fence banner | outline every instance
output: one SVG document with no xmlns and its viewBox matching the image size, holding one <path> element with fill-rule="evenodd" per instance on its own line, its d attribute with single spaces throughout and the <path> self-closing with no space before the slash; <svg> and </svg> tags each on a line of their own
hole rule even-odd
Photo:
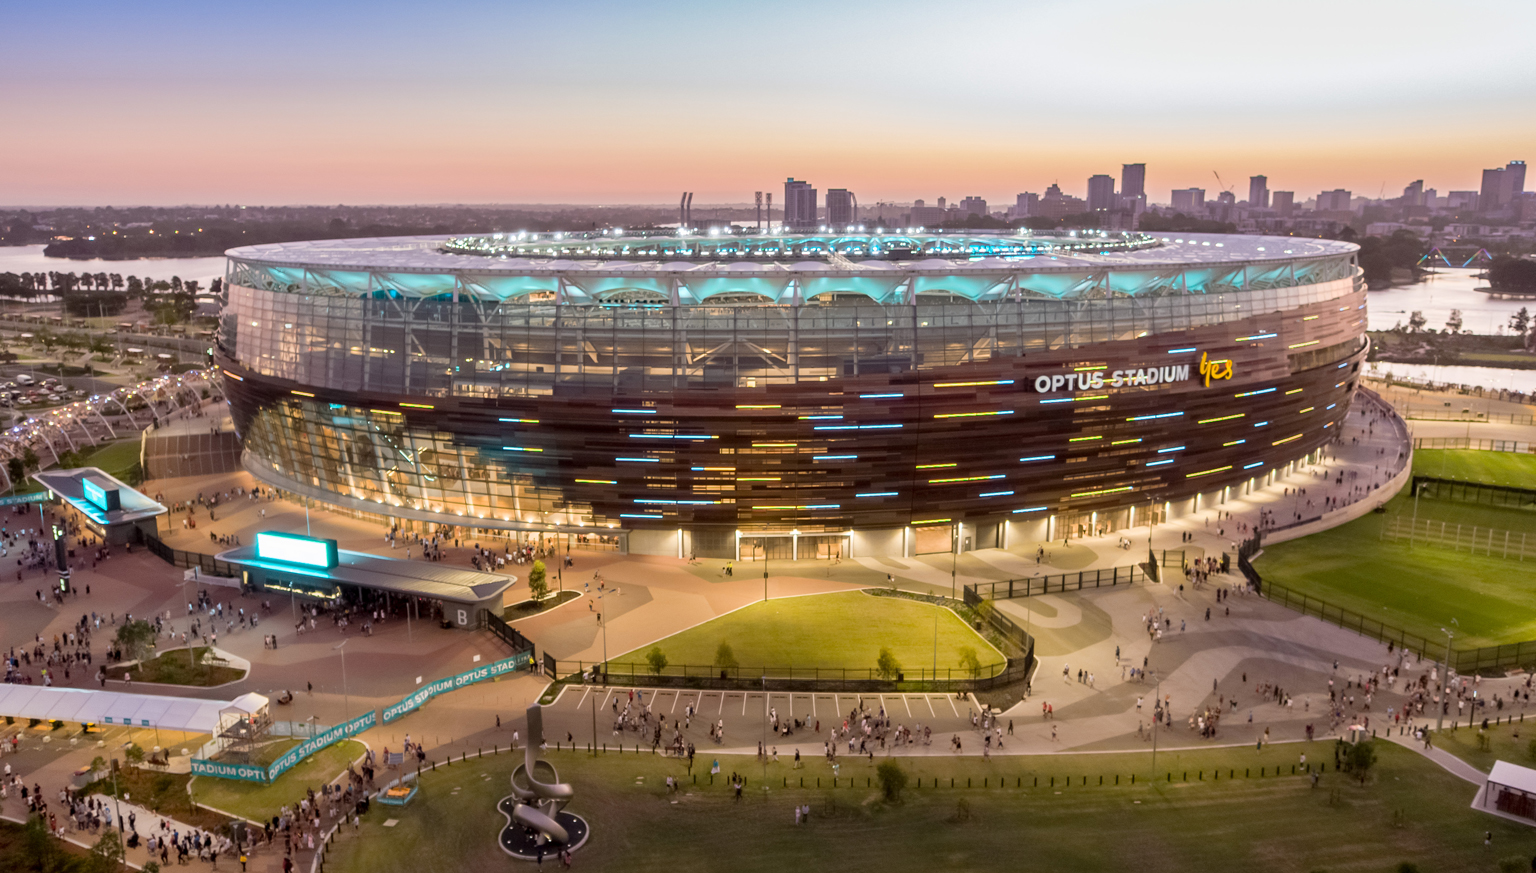
<svg viewBox="0 0 1536 873">
<path fill-rule="evenodd" d="M 319 735 L 311 738 L 278 758 L 268 769 L 268 781 L 274 780 L 301 761 L 333 743 L 369 729 L 377 724 L 377 711 L 371 710 L 364 715 L 338 725 Z"/>
<path fill-rule="evenodd" d="M 285 772 L 303 760 L 334 743 L 371 728 L 377 724 L 377 711 L 371 709 L 368 713 L 332 728 L 291 749 L 268 767 L 227 763 L 195 758 L 191 760 L 191 772 L 195 775 L 204 775 L 219 778 L 268 783 L 274 781 Z"/>
<path fill-rule="evenodd" d="M 268 781 L 267 770 L 261 766 L 224 763 L 203 759 L 193 758 L 191 762 L 191 771 L 194 775 L 264 783 Z"/>
<path fill-rule="evenodd" d="M 506 659 L 494 662 L 459 675 L 439 680 L 424 686 L 395 704 L 383 710 L 383 722 L 387 724 L 415 710 L 432 698 L 442 693 L 526 667 L 532 660 L 532 651 L 525 651 Z"/>
<path fill-rule="evenodd" d="M 4 497 L 0 497 L 0 506 L 30 503 L 35 503 L 48 502 L 55 499 L 55 495 L 50 491 L 43 491 L 29 494 L 17 495 Z"/>
</svg>

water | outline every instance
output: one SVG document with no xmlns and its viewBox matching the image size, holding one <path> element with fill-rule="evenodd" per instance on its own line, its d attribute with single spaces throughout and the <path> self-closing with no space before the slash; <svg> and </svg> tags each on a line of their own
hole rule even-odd
<svg viewBox="0 0 1536 873">
<path fill-rule="evenodd" d="M 1412 311 L 1422 311 L 1428 321 L 1426 327 L 1443 330 L 1452 309 L 1460 309 L 1463 316 L 1463 332 L 1486 334 L 1509 333 L 1509 318 L 1523 307 L 1536 310 L 1536 301 L 1496 300 L 1473 289 L 1487 286 L 1487 280 L 1479 277 L 1476 268 L 1441 268 L 1434 274 L 1426 277 L 1426 282 L 1368 293 L 1369 330 L 1389 330 L 1399 324 L 1406 326 Z"/>
<path fill-rule="evenodd" d="M 1529 394 L 1536 393 L 1536 370 L 1528 370 L 1467 366 L 1448 366 L 1384 362 L 1375 362 L 1367 365 L 1371 372 L 1419 381 L 1478 386 L 1490 389 L 1504 389 Z"/>
<path fill-rule="evenodd" d="M 221 257 L 187 258 L 158 258 L 131 260 L 113 260 L 91 259 L 81 260 L 46 257 L 43 253 L 44 245 L 0 247 L 0 273 L 9 272 L 19 274 L 27 272 L 117 273 L 125 277 L 132 275 L 168 281 L 173 275 L 185 280 L 198 280 L 205 289 L 213 278 L 222 278 L 225 271 L 225 259 Z"/>
</svg>

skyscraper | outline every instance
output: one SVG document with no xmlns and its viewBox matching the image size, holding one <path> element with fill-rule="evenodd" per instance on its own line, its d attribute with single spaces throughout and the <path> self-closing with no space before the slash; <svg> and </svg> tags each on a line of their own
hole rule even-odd
<svg viewBox="0 0 1536 873">
<path fill-rule="evenodd" d="M 1404 188 L 1402 199 L 1402 207 L 1417 207 L 1425 205 L 1424 200 L 1424 185 L 1423 180 L 1416 180 Z"/>
<path fill-rule="evenodd" d="M 1143 162 L 1134 164 L 1124 164 L 1122 168 L 1121 185 L 1121 195 L 1126 198 L 1137 198 L 1145 195 L 1145 178 L 1146 166 Z"/>
<path fill-rule="evenodd" d="M 1509 178 L 1509 202 L 1520 200 L 1525 191 L 1526 161 L 1510 161 L 1504 170 Z"/>
<path fill-rule="evenodd" d="M 847 189 L 829 189 L 826 195 L 826 212 L 827 224 L 835 228 L 841 228 L 853 224 L 857 221 L 856 210 L 857 196 Z"/>
<path fill-rule="evenodd" d="M 1352 193 L 1344 188 L 1326 192 L 1322 192 L 1317 196 L 1316 205 L 1316 212 L 1344 212 L 1351 211 Z"/>
<path fill-rule="evenodd" d="M 981 197 L 972 195 L 965 198 L 960 202 L 959 207 L 961 211 L 968 215 L 984 216 L 988 215 L 987 202 Z"/>
<path fill-rule="evenodd" d="M 817 191 L 809 182 L 796 180 L 791 176 L 785 183 L 784 202 L 784 225 L 789 228 L 814 228 L 817 224 Z"/>
<path fill-rule="evenodd" d="M 1267 186 L 1267 177 L 1263 175 L 1250 176 L 1250 184 L 1248 204 L 1251 208 L 1267 208 L 1270 204 L 1269 192 Z"/>
<path fill-rule="evenodd" d="M 1294 192 L 1288 191 L 1276 191 L 1271 193 L 1271 208 L 1279 215 L 1283 217 L 1290 216 L 1294 210 Z"/>
<path fill-rule="evenodd" d="M 1484 169 L 1482 176 L 1479 199 L 1479 208 L 1485 212 L 1491 212 L 1502 206 L 1501 197 L 1506 170 L 1502 168 Z"/>
<path fill-rule="evenodd" d="M 1115 182 L 1114 177 L 1100 173 L 1089 178 L 1088 185 L 1087 207 L 1089 211 L 1097 211 L 1114 209 L 1117 205 L 1115 195 Z"/>
<path fill-rule="evenodd" d="M 1171 192 L 1171 208 L 1176 212 L 1187 214 L 1193 214 L 1204 210 L 1205 189 L 1189 188 L 1187 189 L 1176 189 Z"/>
</svg>

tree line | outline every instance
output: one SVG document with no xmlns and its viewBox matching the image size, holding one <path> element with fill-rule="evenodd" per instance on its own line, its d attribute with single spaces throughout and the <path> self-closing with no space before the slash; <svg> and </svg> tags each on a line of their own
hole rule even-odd
<svg viewBox="0 0 1536 873">
<path fill-rule="evenodd" d="M 177 276 L 164 280 L 113 273 L 81 273 L 52 271 L 0 273 L 0 297 L 29 300 L 52 295 L 62 300 L 66 314 L 76 317 L 105 317 L 120 315 L 132 300 L 143 300 L 145 309 L 153 314 L 157 323 L 172 324 L 187 321 L 196 310 L 196 298 L 204 289 L 198 280 L 183 280 Z M 206 291 L 219 296 L 223 291 L 222 279 L 214 277 Z"/>
</svg>

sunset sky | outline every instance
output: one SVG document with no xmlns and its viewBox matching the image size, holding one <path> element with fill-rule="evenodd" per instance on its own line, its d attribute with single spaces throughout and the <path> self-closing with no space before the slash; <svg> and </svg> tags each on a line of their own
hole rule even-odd
<svg viewBox="0 0 1536 873">
<path fill-rule="evenodd" d="M 1365 196 L 1394 195 L 1415 178 L 1444 192 L 1478 188 L 1481 169 L 1536 156 L 1536 1 L 1472 0 L 1463 3 L 1360 0 L 1235 0 L 797 3 L 417 2 L 81 2 L 7 4 L 0 23 L 0 205 L 236 203 L 674 203 L 682 190 L 696 191 L 695 204 L 748 201 L 756 189 L 781 193 L 786 175 L 857 191 L 861 204 L 980 195 L 998 204 L 1055 182 L 1081 197 L 1089 175 L 1145 161 L 1150 199 L 1166 203 L 1171 187 L 1218 188 L 1213 169 L 1245 199 L 1249 174 L 1264 173 L 1272 190 L 1295 190 L 1298 201 L 1339 186 Z"/>
</svg>

